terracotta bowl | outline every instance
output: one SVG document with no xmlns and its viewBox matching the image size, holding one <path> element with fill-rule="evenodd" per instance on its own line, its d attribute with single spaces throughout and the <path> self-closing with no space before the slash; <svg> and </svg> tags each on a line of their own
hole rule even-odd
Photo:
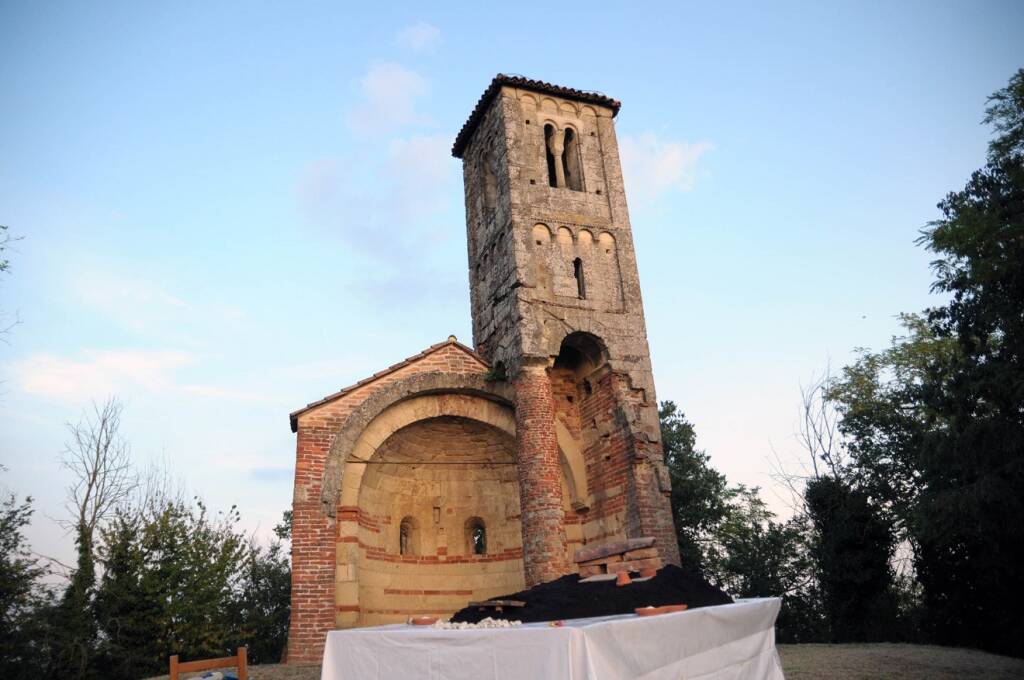
<svg viewBox="0 0 1024 680">
<path fill-rule="evenodd" d="M 408 619 L 408 623 L 412 625 L 425 626 L 434 624 L 438 620 L 438 616 L 413 616 Z"/>
<path fill-rule="evenodd" d="M 627 572 L 620 572 L 616 578 L 616 586 L 622 586 L 629 585 L 632 581 L 632 580 Z"/>
</svg>

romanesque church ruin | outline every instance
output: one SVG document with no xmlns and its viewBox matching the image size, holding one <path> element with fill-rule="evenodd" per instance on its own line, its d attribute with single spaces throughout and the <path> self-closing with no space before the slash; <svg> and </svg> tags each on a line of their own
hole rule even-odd
<svg viewBox="0 0 1024 680">
<path fill-rule="evenodd" d="M 669 500 L 669 481 L 662 457 L 656 399 L 637 270 L 614 125 L 620 103 L 606 96 L 500 74 L 490 83 L 455 140 L 452 155 L 463 160 L 473 339 L 472 349 L 451 338 L 290 414 L 291 428 L 297 435 L 293 515 L 293 594 L 288 656 L 290 662 L 319 662 L 328 629 L 391 623 L 422 613 L 447 615 L 473 601 L 508 593 L 576 571 L 576 550 L 623 538 L 652 537 L 662 561 L 679 564 Z"/>
</svg>

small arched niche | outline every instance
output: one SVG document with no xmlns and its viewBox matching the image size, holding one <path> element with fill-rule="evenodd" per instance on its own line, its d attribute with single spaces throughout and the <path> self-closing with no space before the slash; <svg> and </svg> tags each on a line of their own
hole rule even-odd
<svg viewBox="0 0 1024 680">
<path fill-rule="evenodd" d="M 557 231 L 557 240 L 559 244 L 569 246 L 573 245 L 573 233 L 568 227 L 559 227 Z"/>
<path fill-rule="evenodd" d="M 486 526 L 482 518 L 478 517 L 470 517 L 465 524 L 465 532 L 466 554 L 481 556 L 487 554 L 487 543 Z"/>
<path fill-rule="evenodd" d="M 614 254 L 615 244 L 615 240 L 613 235 L 608 232 L 602 232 L 598 238 L 598 244 L 604 254 L 609 255 Z"/>
<path fill-rule="evenodd" d="M 401 521 L 399 527 L 399 554 L 403 556 L 415 556 L 420 554 L 418 522 L 411 516 L 406 516 Z"/>
<path fill-rule="evenodd" d="M 532 232 L 532 241 L 535 246 L 543 246 L 549 244 L 551 240 L 551 233 L 549 228 L 544 224 L 539 223 L 534 225 Z"/>
</svg>

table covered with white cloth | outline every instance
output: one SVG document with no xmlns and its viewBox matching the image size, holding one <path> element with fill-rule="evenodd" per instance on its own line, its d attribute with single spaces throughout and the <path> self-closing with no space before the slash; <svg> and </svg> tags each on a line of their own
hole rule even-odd
<svg viewBox="0 0 1024 680">
<path fill-rule="evenodd" d="M 647 617 L 627 615 L 568 620 L 559 628 L 543 622 L 512 627 L 448 630 L 403 624 L 332 631 L 327 635 L 321 680 L 599 680 L 784 680 L 775 647 L 774 624 L 781 603 L 778 597 L 741 600 L 735 603 Z"/>
</svg>

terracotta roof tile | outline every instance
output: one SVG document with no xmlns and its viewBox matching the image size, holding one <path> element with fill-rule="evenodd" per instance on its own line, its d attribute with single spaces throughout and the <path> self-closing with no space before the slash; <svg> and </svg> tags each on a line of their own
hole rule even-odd
<svg viewBox="0 0 1024 680">
<path fill-rule="evenodd" d="M 598 92 L 585 91 L 556 85 L 542 81 L 530 79 L 518 75 L 498 74 L 483 93 L 469 117 L 457 136 L 452 149 L 452 155 L 457 158 L 461 158 L 470 137 L 482 118 L 490 102 L 497 94 L 503 85 L 507 85 L 540 93 L 553 95 L 608 107 L 616 116 L 621 106 L 621 102 Z"/>
<path fill-rule="evenodd" d="M 447 346 L 452 345 L 463 351 L 486 367 L 491 366 L 482 356 L 472 349 L 458 342 L 454 336 L 450 336 L 447 340 L 434 344 L 420 352 L 371 375 L 366 378 L 346 387 L 319 400 L 310 403 L 302 408 L 290 413 L 289 418 L 292 432 L 297 431 L 297 418 L 305 412 L 339 398 L 358 388 L 370 383 L 414 363 Z"/>
</svg>

